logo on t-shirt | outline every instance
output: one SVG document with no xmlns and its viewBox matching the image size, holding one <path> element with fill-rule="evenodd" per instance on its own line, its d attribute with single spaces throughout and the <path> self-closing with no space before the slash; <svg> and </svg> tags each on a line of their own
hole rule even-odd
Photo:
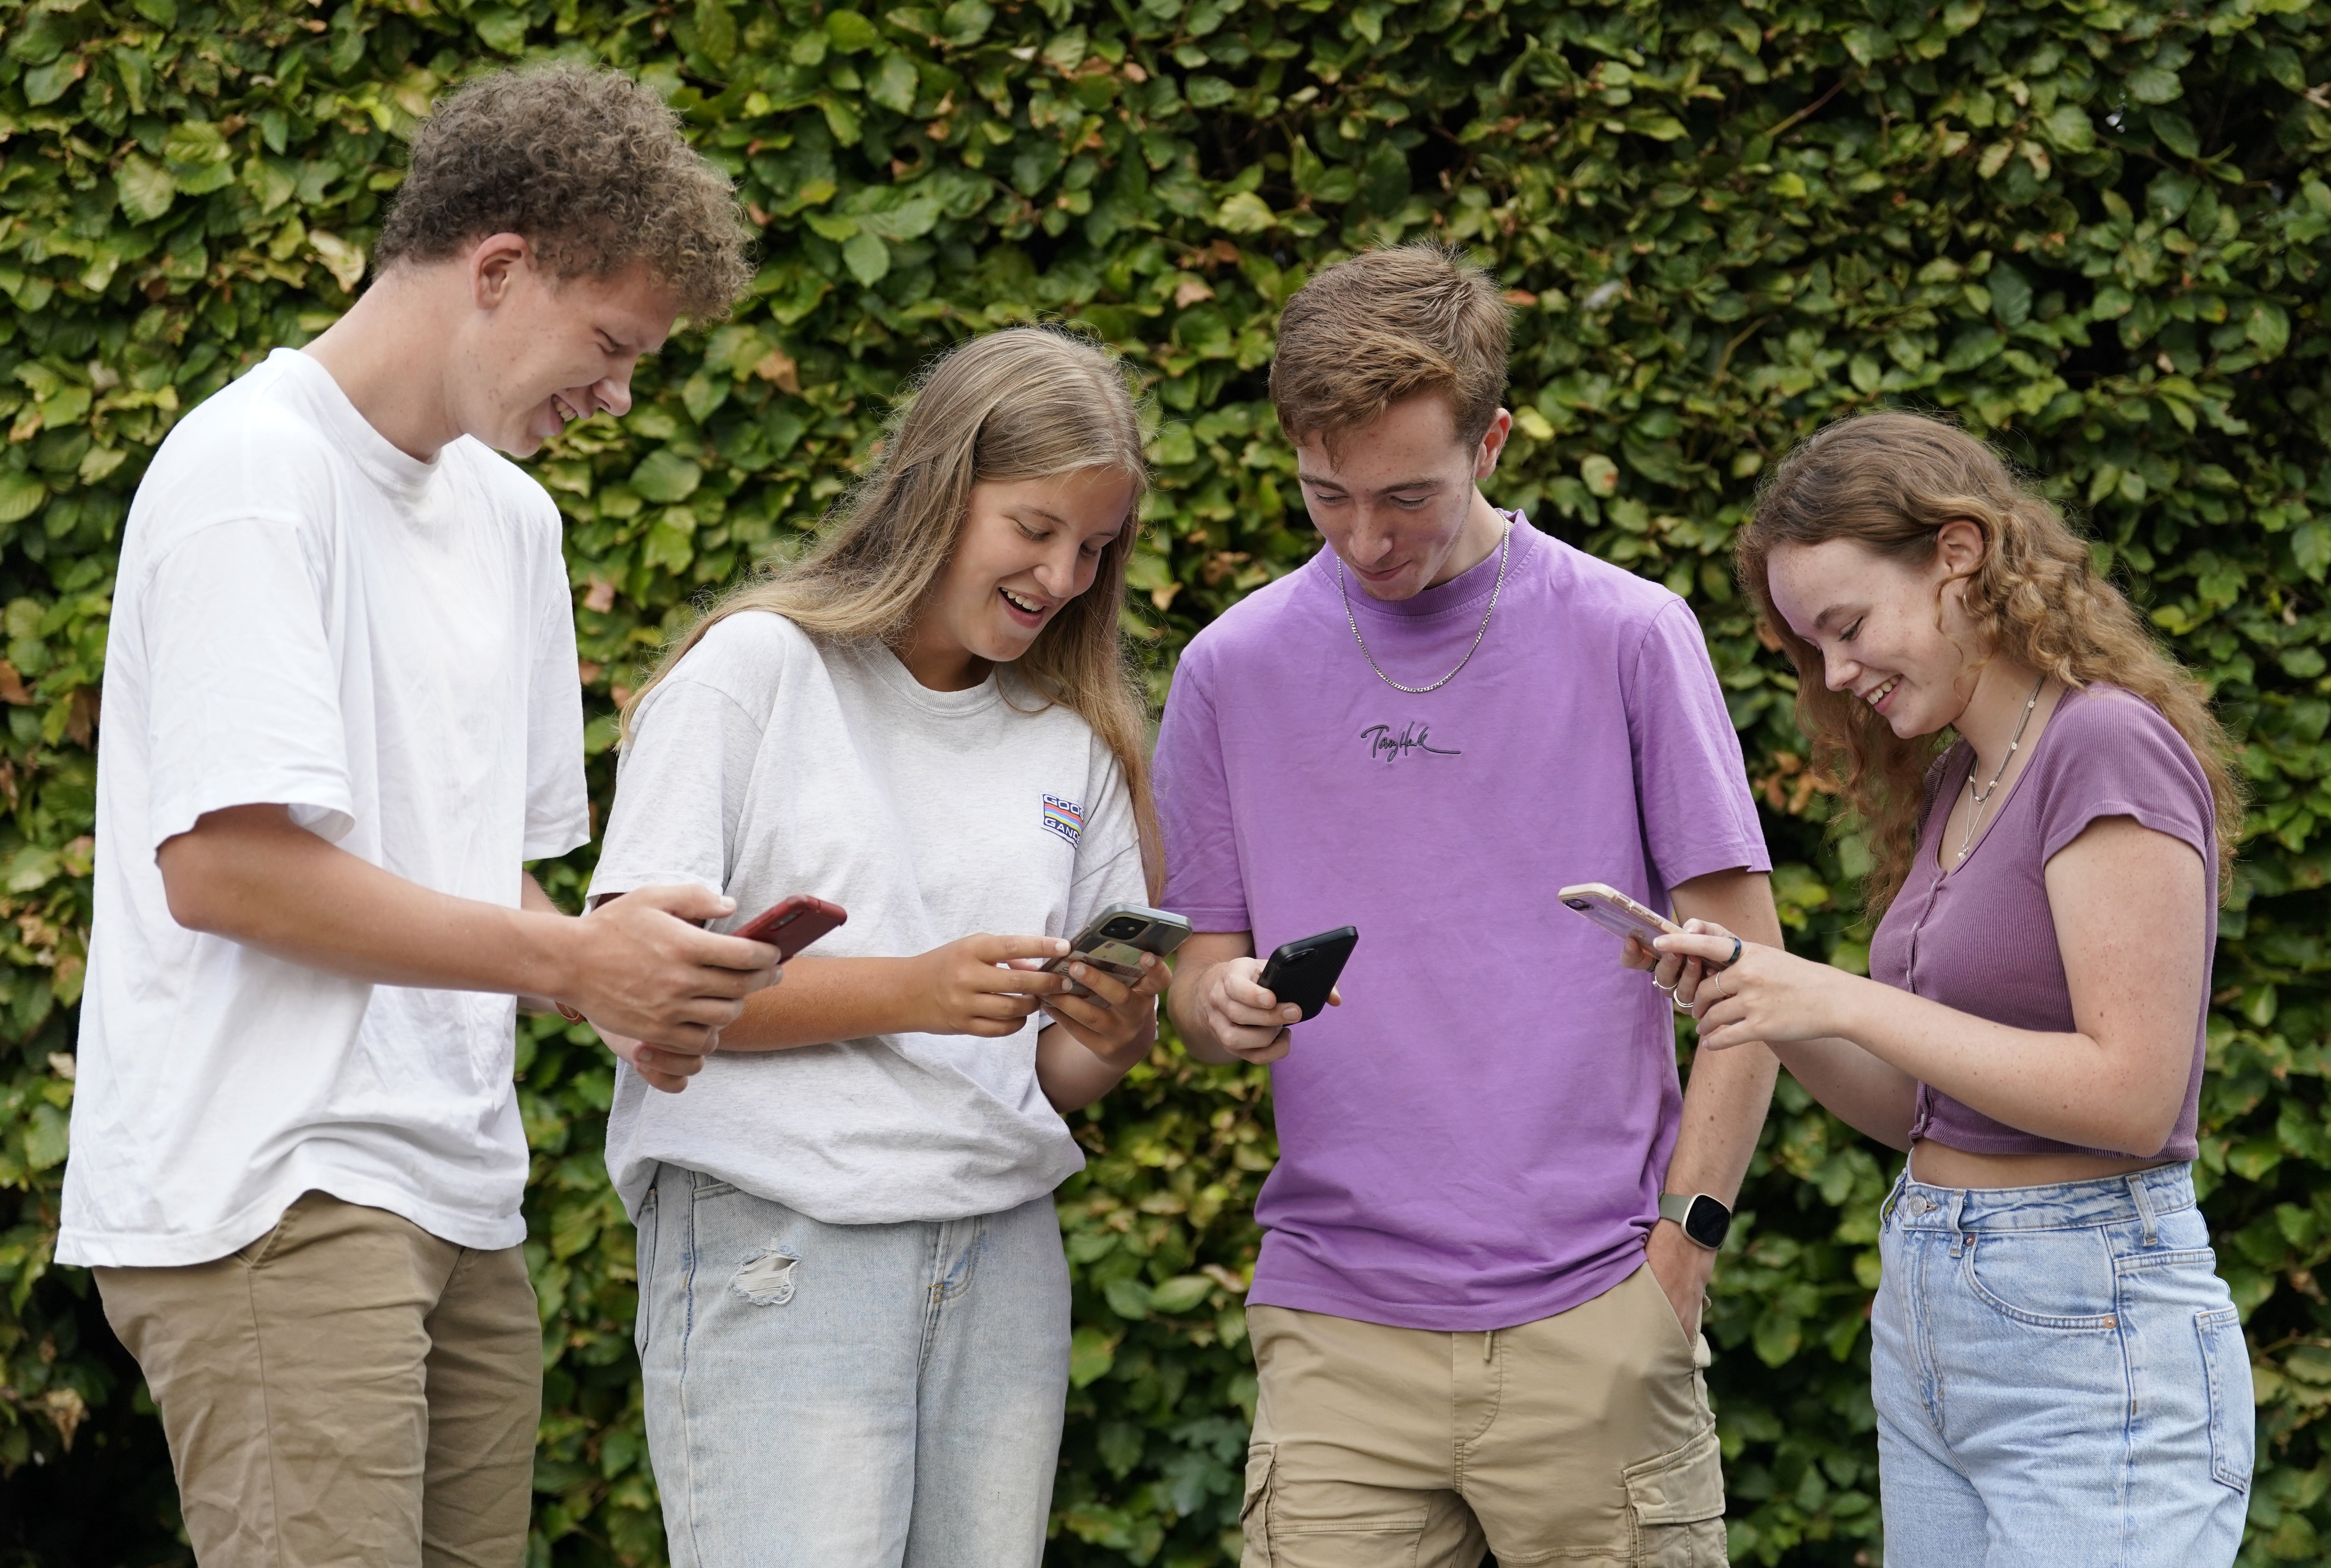
<svg viewBox="0 0 2331 1568">
<path fill-rule="evenodd" d="M 1085 823 L 1084 809 L 1077 803 L 1045 794 L 1042 797 L 1042 827 L 1065 841 L 1072 849 L 1078 846 Z"/>
<path fill-rule="evenodd" d="M 1412 752 L 1441 756 L 1462 755 L 1460 749 L 1438 747 L 1429 744 L 1430 727 L 1413 720 L 1395 734 L 1388 724 L 1371 725 L 1359 732 L 1360 736 L 1368 743 L 1370 757 L 1390 763 L 1397 762 Z"/>
</svg>

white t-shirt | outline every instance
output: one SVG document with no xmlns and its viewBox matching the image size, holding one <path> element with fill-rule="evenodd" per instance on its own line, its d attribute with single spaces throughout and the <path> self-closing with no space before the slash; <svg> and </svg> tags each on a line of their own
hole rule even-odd
<svg viewBox="0 0 2331 1568">
<path fill-rule="evenodd" d="M 743 611 L 716 623 L 640 707 L 591 889 L 594 898 L 657 883 L 698 882 L 737 899 L 732 928 L 791 893 L 813 894 L 845 907 L 849 921 L 809 950 L 813 956 L 908 956 L 972 934 L 1072 936 L 1109 903 L 1146 901 L 1129 794 L 1113 755 L 1078 713 L 1041 702 L 1008 673 L 957 693 L 928 690 L 881 644 L 822 646 L 781 615 Z M 1009 1038 L 898 1033 L 782 1051 L 716 1053 L 679 1096 L 648 1089 L 626 1066 L 620 1073 L 607 1134 L 607 1165 L 634 1216 L 660 1161 L 700 1171 L 831 1224 L 945 1220 L 1000 1212 L 1046 1193 L 1083 1165 L 1080 1148 L 1039 1088 L 1034 1066 L 1041 1013 Z"/>
<path fill-rule="evenodd" d="M 467 898 L 515 907 L 525 860 L 564 853 L 589 838 L 570 599 L 555 506 L 523 471 L 466 437 L 424 464 L 396 450 L 368 424 L 316 359 L 281 350 L 180 422 L 158 451 L 131 506 L 113 599 L 99 752 L 95 908 L 57 1259 L 82 1265 L 166 1266 L 213 1260 L 257 1239 L 308 1189 L 398 1213 L 447 1241 L 485 1249 L 518 1244 L 528 1155 L 513 1093 L 514 999 L 504 995 L 377 986 L 292 964 L 172 920 L 155 851 L 208 812 L 241 804 L 285 803 L 301 826 L 411 882 Z"/>
</svg>

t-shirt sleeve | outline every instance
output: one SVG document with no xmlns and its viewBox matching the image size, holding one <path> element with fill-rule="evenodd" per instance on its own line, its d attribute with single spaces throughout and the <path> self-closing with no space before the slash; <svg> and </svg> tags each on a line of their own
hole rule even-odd
<svg viewBox="0 0 2331 1568">
<path fill-rule="evenodd" d="M 339 680 L 327 625 L 325 577 L 298 519 L 253 518 L 222 520 L 194 531 L 157 559 L 143 589 L 138 611 L 148 667 L 149 850 L 190 829 L 207 813 L 241 805 L 278 804 L 289 807 L 294 821 L 330 841 L 343 838 L 356 823 Z"/>
<path fill-rule="evenodd" d="M 1169 692 L 1155 754 L 1156 787 L 1167 868 L 1164 908 L 1187 917 L 1195 932 L 1233 932 L 1251 929 L 1217 718 L 1203 660 L 1194 647 L 1185 657 Z"/>
<path fill-rule="evenodd" d="M 1067 927 L 1061 935 L 1073 937 L 1102 909 L 1116 903 L 1146 904 L 1148 897 L 1130 791 L 1116 758 L 1096 740 L 1097 767 L 1088 799 L 1096 803 L 1078 845 L 1073 882 L 1065 909 Z"/>
<path fill-rule="evenodd" d="M 546 560 L 538 565 L 538 597 L 534 652 L 528 706 L 527 801 L 522 855 L 528 860 L 562 855 L 589 841 L 590 827 L 587 786 L 584 769 L 581 690 L 573 617 L 564 565 L 553 537 Z"/>
<path fill-rule="evenodd" d="M 1625 700 L 1644 835 L 1659 886 L 1668 890 L 1701 875 L 1729 870 L 1770 870 L 1770 862 L 1747 784 L 1743 755 L 1696 619 L 1686 603 L 1678 598 L 1666 604 L 1650 622 L 1636 651 L 1625 687 Z"/>
<path fill-rule="evenodd" d="M 2214 804 L 2206 775 L 2187 743 L 2165 717 L 2140 697 L 2117 690 L 2090 693 L 2073 708 L 2060 713 L 2060 733 L 2051 724 L 2047 739 L 2041 804 L 2043 864 L 2072 842 L 2095 821 L 2123 815 L 2188 844 L 2207 861 L 2214 864 Z"/>
<path fill-rule="evenodd" d="M 763 734 L 763 720 L 715 684 L 692 678 L 689 664 L 694 651 L 642 702 L 619 769 L 618 784 L 589 894 L 594 900 L 652 885 L 692 882 L 723 894 L 733 866 L 736 835 Z"/>
</svg>

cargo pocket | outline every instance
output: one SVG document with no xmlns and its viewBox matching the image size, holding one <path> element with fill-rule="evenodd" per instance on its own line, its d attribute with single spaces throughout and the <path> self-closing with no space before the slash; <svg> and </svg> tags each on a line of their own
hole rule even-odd
<svg viewBox="0 0 2331 1568">
<path fill-rule="evenodd" d="M 1272 1568 L 1272 1554 L 1269 1535 L 1269 1516 L 1272 1475 L 1275 1464 L 1275 1444 L 1256 1443 L 1250 1446 L 1240 1516 L 1245 1542 L 1240 1568 Z"/>
<path fill-rule="evenodd" d="M 1720 1444 L 1712 1426 L 1679 1449 L 1629 1467 L 1623 1473 L 1633 1525 L 1632 1563 L 1639 1568 L 1721 1568 L 1727 1561 Z"/>
<path fill-rule="evenodd" d="M 2196 1314 L 2195 1322 L 2206 1378 L 2213 1478 L 2241 1494 L 2249 1489 L 2254 1464 L 2256 1421 L 2248 1354 L 2236 1307 L 2228 1307 Z"/>
</svg>

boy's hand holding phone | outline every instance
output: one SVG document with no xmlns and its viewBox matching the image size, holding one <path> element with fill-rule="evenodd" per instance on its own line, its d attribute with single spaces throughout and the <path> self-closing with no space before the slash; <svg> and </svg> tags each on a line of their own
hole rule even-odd
<svg viewBox="0 0 2331 1568">
<path fill-rule="evenodd" d="M 1289 1026 L 1302 1020 L 1302 1007 L 1292 1002 L 1282 1003 L 1261 984 L 1266 961 L 1251 956 L 1223 961 L 1208 973 L 1196 1002 L 1204 1024 L 1223 1049 L 1241 1059 L 1260 1065 L 1285 1058 L 1292 1043 Z M 1341 1006 L 1340 991 L 1331 987 L 1326 1002 L 1330 1005 Z"/>
<path fill-rule="evenodd" d="M 695 923 L 733 913 L 734 901 L 695 884 L 641 888 L 601 904 L 571 926 L 573 938 L 567 958 L 573 978 L 552 993 L 604 1033 L 642 1041 L 672 1053 L 702 1055 L 716 1047 L 718 1032 L 737 1018 L 747 996 L 778 981 L 778 950 L 766 944 L 705 931 Z"/>
</svg>

